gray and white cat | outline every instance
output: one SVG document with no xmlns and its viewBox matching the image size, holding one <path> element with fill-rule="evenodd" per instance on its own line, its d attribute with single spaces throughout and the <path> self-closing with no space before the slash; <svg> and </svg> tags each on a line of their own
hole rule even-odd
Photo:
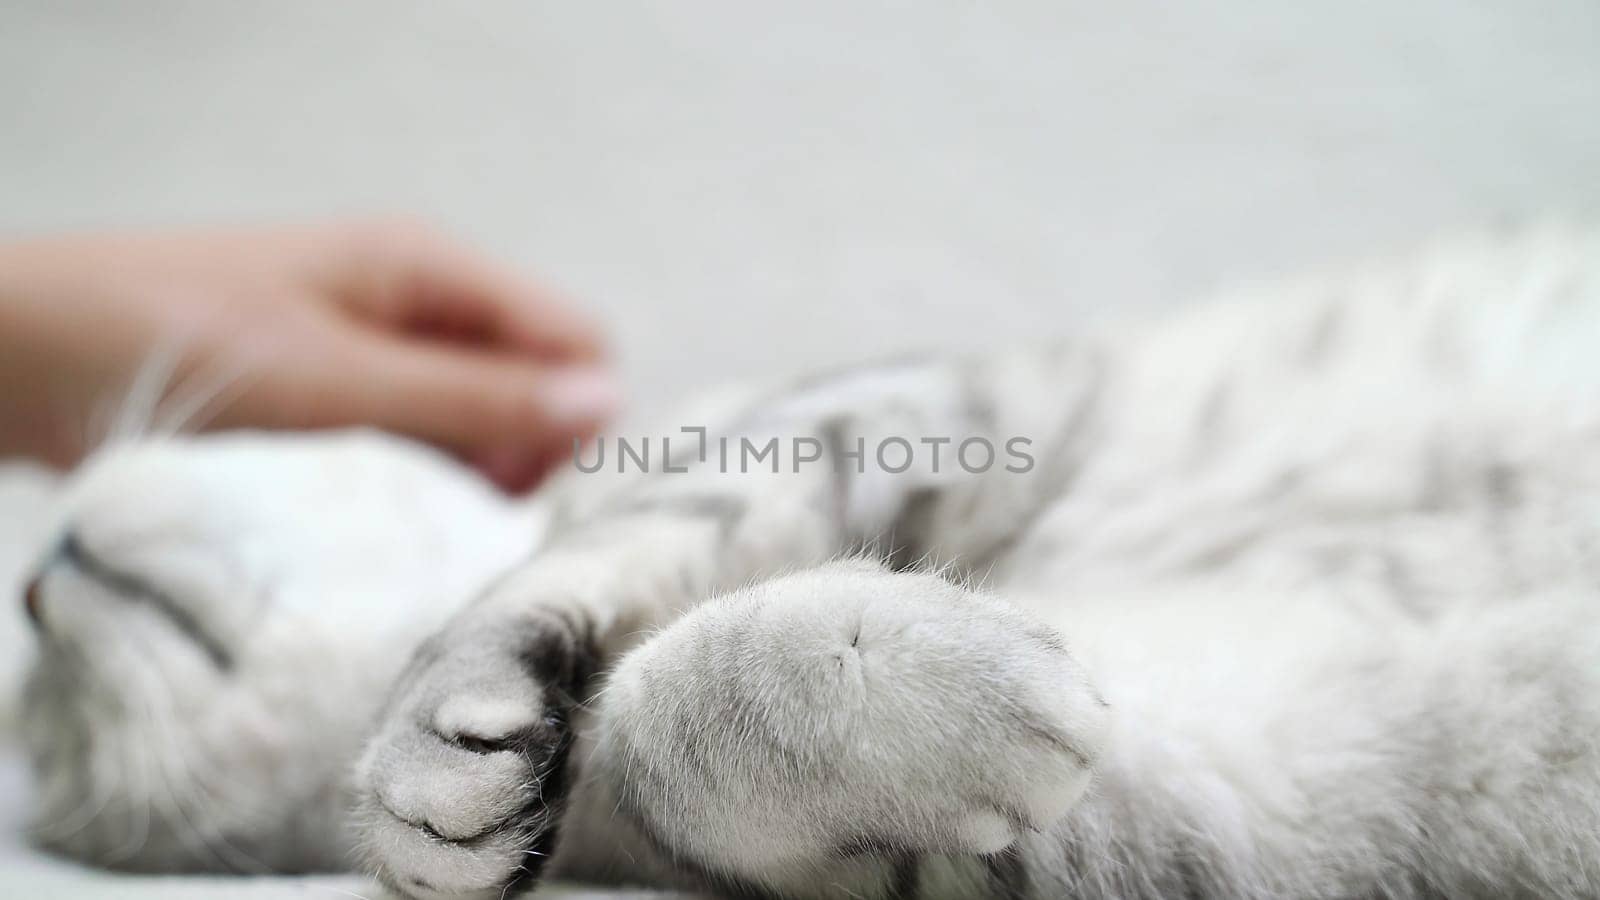
<svg viewBox="0 0 1600 900">
<path fill-rule="evenodd" d="M 512 506 L 460 468 L 430 451 L 375 433 L 326 436 L 246 434 L 150 440 L 109 448 L 75 475 L 60 497 L 26 595 L 40 650 L 24 692 L 21 723 L 38 775 L 35 836 L 46 845 L 96 864 L 145 871 L 303 871 L 350 867 L 348 771 L 379 702 L 410 651 L 497 571 L 524 557 L 539 533 L 538 511 Z"/>
<path fill-rule="evenodd" d="M 358 858 L 398 894 L 497 898 L 547 875 L 781 897 L 1592 896 L 1600 892 L 1600 234 L 1544 233 L 1497 246 L 1469 244 L 1414 265 L 1263 293 L 1041 351 L 877 366 L 720 402 L 680 425 L 709 425 L 707 460 L 687 438 L 649 474 L 573 474 L 549 490 L 550 536 L 530 557 L 534 524 L 419 450 L 363 443 L 373 457 L 404 459 L 383 484 L 347 485 L 363 463 L 329 464 L 325 486 L 288 495 L 265 478 L 306 439 L 206 438 L 114 450 L 79 477 L 30 597 L 44 641 L 25 714 L 43 784 L 43 839 L 77 856 L 132 868 L 326 868 Z M 778 464 L 721 472 L 718 438 L 780 439 Z M 955 453 L 969 437 L 1003 448 L 1019 436 L 1032 465 L 962 466 Z M 351 568 L 299 579 L 284 545 Z M 509 568 L 440 625 L 475 582 Z"/>
</svg>

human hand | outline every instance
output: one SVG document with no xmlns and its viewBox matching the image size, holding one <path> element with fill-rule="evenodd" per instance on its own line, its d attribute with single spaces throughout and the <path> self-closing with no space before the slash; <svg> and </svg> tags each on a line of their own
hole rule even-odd
<svg viewBox="0 0 1600 900">
<path fill-rule="evenodd" d="M 163 347 L 178 354 L 172 383 L 235 375 L 202 424 L 208 427 L 322 428 L 369 424 L 421 439 L 454 452 L 509 490 L 524 490 L 614 412 L 619 398 L 594 324 L 515 275 L 422 227 L 382 223 L 52 238 L 0 245 L 0 455 L 28 454 L 62 466 L 74 464 L 90 447 L 87 424 L 96 408 L 126 391 L 135 371 Z"/>
</svg>

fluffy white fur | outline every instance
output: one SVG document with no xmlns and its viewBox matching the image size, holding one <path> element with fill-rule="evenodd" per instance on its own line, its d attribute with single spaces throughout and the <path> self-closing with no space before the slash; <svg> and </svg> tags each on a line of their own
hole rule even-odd
<svg viewBox="0 0 1600 900">
<path fill-rule="evenodd" d="M 539 873 L 795 897 L 1590 896 L 1600 891 L 1600 317 L 1600 235 L 1554 232 L 1460 244 L 1416 263 L 1264 290 L 1171 319 L 986 361 L 906 362 L 716 404 L 722 434 L 875 440 L 889 434 L 1031 436 L 1040 464 L 1028 474 L 929 469 L 839 475 L 823 464 L 799 472 L 572 478 L 553 490 L 552 541 L 441 626 L 439 619 L 534 544 L 527 521 L 435 458 L 388 442 L 215 437 L 114 451 L 79 476 L 59 529 L 169 597 L 237 658 L 223 672 L 163 615 L 46 554 L 40 591 L 45 646 L 26 713 L 45 790 L 40 833 L 49 844 L 107 864 L 152 868 L 324 867 L 346 861 L 352 842 L 385 883 L 413 896 L 498 896 Z"/>
<path fill-rule="evenodd" d="M 421 637 L 538 539 L 537 511 L 514 507 L 437 454 L 374 433 L 331 436 L 244 435 L 162 440 L 113 447 L 78 473 L 63 494 L 36 568 L 42 645 L 24 697 L 23 722 L 39 781 L 35 837 L 47 845 L 98 864 L 139 870 L 292 871 L 347 868 L 350 860 L 345 772 L 392 676 Z M 223 674 L 165 615 L 92 579 L 61 558 L 59 543 L 68 531 L 109 568 L 161 587 L 234 656 L 233 670 Z"/>
</svg>

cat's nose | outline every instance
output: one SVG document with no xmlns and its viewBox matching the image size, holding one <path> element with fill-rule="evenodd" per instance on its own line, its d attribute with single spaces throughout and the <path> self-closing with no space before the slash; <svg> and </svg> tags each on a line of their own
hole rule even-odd
<svg viewBox="0 0 1600 900">
<path fill-rule="evenodd" d="M 41 583 L 43 579 L 39 576 L 34 576 L 27 583 L 24 589 L 23 598 L 25 611 L 30 621 L 35 625 L 40 625 L 42 621 L 42 590 Z"/>
</svg>

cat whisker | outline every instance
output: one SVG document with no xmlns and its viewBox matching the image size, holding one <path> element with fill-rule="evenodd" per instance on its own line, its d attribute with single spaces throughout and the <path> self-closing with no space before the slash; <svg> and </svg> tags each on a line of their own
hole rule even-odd
<svg viewBox="0 0 1600 900">
<path fill-rule="evenodd" d="M 198 373 L 173 389 L 165 408 L 157 411 L 158 419 L 152 422 L 151 432 L 162 437 L 201 430 L 223 411 L 258 379 L 263 371 L 257 360 L 242 356 L 225 365 L 219 363 L 207 374 Z"/>
<path fill-rule="evenodd" d="M 326 891 L 341 896 L 357 898 L 357 900 L 372 900 L 374 899 L 355 891 L 328 885 L 323 885 L 307 882 L 305 886 L 317 890 Z"/>
<path fill-rule="evenodd" d="M 75 809 L 56 816 L 50 821 L 35 821 L 26 829 L 28 834 L 45 842 L 70 838 L 94 821 L 107 806 L 114 791 L 114 780 L 104 777 L 91 777 L 92 791 Z M 85 679 L 86 667 L 79 665 L 60 666 L 61 676 L 69 682 L 69 691 L 73 696 L 84 697 L 89 695 Z M 56 797 L 71 793 L 71 781 L 52 780 L 49 791 L 38 802 L 38 810 L 51 810 L 57 806 Z"/>
<path fill-rule="evenodd" d="M 90 420 L 99 435 L 86 434 L 85 449 L 91 450 L 135 440 L 146 432 L 166 391 L 172 382 L 182 358 L 183 340 L 170 335 L 148 354 L 118 396 L 111 394 L 98 405 L 99 411 L 91 413 Z"/>
<path fill-rule="evenodd" d="M 133 741 L 129 746 L 131 751 L 137 751 L 139 764 L 136 770 L 130 754 L 128 769 L 130 788 L 133 783 L 132 776 L 135 771 L 139 772 L 138 790 L 129 790 L 124 792 L 128 799 L 128 823 L 127 834 L 122 845 L 108 852 L 101 858 L 108 863 L 122 862 L 134 857 L 148 844 L 151 822 L 150 788 L 152 780 L 151 775 L 149 747 Z"/>
<path fill-rule="evenodd" d="M 202 812 L 208 807 L 214 812 L 219 808 L 216 800 L 181 742 L 175 738 L 174 721 L 166 675 L 158 671 L 159 675 L 149 676 L 152 682 L 164 682 L 155 690 L 151 690 L 152 684 L 148 682 L 142 691 L 147 700 L 147 711 L 168 752 L 159 756 L 178 767 L 177 777 L 165 766 L 162 771 L 164 785 L 170 801 L 168 822 L 181 837 L 186 827 L 191 836 L 201 844 L 197 849 L 185 839 L 186 845 L 209 856 L 229 870 L 243 870 L 263 874 L 272 872 L 273 868 L 234 846 L 218 830 L 204 831 L 194 820 L 175 787 L 181 783 L 191 786 L 186 795 L 188 805 Z M 265 815 L 259 809 L 245 809 L 246 818 L 264 819 Z M 237 804 L 230 804 L 231 809 L 238 809 Z"/>
<path fill-rule="evenodd" d="M 163 810 L 166 820 L 185 847 L 197 856 L 210 857 L 217 862 L 223 862 L 211 847 L 209 843 L 188 818 L 174 788 L 174 779 L 164 764 L 161 770 L 164 799 Z M 152 726 L 164 729 L 165 723 L 153 707 L 154 699 L 150 696 L 148 683 L 143 689 L 146 693 L 147 710 Z M 162 753 L 158 752 L 156 756 L 161 757 Z"/>
</svg>

